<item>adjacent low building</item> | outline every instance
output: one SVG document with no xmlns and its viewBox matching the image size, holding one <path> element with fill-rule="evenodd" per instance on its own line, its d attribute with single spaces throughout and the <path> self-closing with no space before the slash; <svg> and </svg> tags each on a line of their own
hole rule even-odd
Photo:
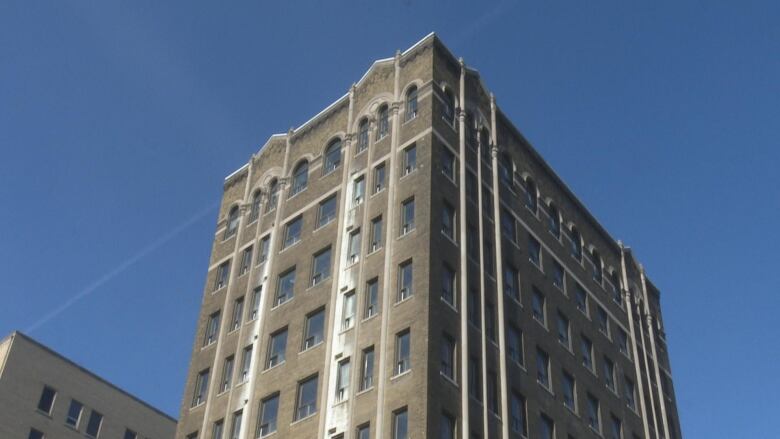
<svg viewBox="0 0 780 439">
<path fill-rule="evenodd" d="M 0 343 L 0 438 L 7 439 L 170 439 L 175 436 L 176 420 L 23 334 L 15 331 Z"/>
</svg>

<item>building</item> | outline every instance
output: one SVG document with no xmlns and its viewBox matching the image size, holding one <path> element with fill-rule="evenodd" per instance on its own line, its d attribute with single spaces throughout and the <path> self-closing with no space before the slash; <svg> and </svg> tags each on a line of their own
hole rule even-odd
<svg viewBox="0 0 780 439">
<path fill-rule="evenodd" d="M 476 72 L 454 57 L 433 33 L 395 57 L 376 61 L 349 92 L 298 128 L 272 136 L 249 162 L 226 178 L 176 438 L 412 438 L 681 438 L 659 304 L 659 294 L 629 250 L 607 233 L 498 108 Z"/>
<path fill-rule="evenodd" d="M 0 438 L 17 439 L 117 439 L 173 439 L 176 429 L 176 420 L 19 332 L 14 332 L 0 342 L 0 434 Z"/>
</svg>

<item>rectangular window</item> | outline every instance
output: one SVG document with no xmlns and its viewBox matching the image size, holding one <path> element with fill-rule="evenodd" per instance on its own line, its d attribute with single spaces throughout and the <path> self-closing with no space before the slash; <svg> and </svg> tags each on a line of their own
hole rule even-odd
<svg viewBox="0 0 780 439">
<path fill-rule="evenodd" d="M 28 437 L 28 439 L 45 439 L 44 433 L 40 431 L 33 428 L 31 428 Z"/>
<path fill-rule="evenodd" d="M 630 358 L 631 356 L 629 352 L 628 345 L 628 340 L 627 333 L 623 329 L 618 327 L 616 333 L 617 343 L 618 349 L 621 353 Z"/>
<path fill-rule="evenodd" d="M 243 296 L 238 298 L 234 301 L 233 310 L 231 321 L 231 331 L 236 330 L 239 328 L 242 322 L 243 312 L 244 300 Z"/>
<path fill-rule="evenodd" d="M 363 201 L 365 197 L 365 187 L 366 185 L 365 176 L 361 175 L 354 180 L 353 185 L 353 196 L 352 205 L 355 206 L 360 205 Z"/>
<path fill-rule="evenodd" d="M 79 423 L 83 409 L 83 405 L 79 401 L 72 399 L 68 410 L 65 423 L 70 426 L 78 429 Z"/>
<path fill-rule="evenodd" d="M 257 432 L 256 437 L 264 437 L 277 431 L 277 419 L 279 403 L 279 395 L 275 394 L 261 401 L 259 413 Z"/>
<path fill-rule="evenodd" d="M 565 282 L 564 271 L 563 267 L 561 265 L 557 260 L 553 259 L 552 282 L 554 286 L 562 291 L 565 291 L 564 282 Z"/>
<path fill-rule="evenodd" d="M 404 330 L 396 335 L 395 356 L 395 374 L 397 375 L 405 372 L 409 370 L 411 365 L 410 360 L 410 330 Z"/>
<path fill-rule="evenodd" d="M 563 314 L 559 311 L 558 316 L 557 328 L 558 330 L 558 339 L 560 343 L 564 345 L 567 349 L 571 350 L 570 333 L 570 326 L 569 319 Z"/>
<path fill-rule="evenodd" d="M 549 417 L 544 414 L 540 414 L 540 434 L 539 439 L 555 439 L 555 431 L 554 422 Z"/>
<path fill-rule="evenodd" d="M 385 187 L 385 176 L 386 172 L 385 164 L 381 163 L 374 168 L 374 184 L 373 188 L 375 193 L 381 192 Z"/>
<path fill-rule="evenodd" d="M 324 336 L 324 324 L 325 314 L 323 308 L 306 316 L 305 331 L 305 335 L 302 350 L 306 350 L 315 346 L 323 342 Z"/>
<path fill-rule="evenodd" d="M 358 262 L 360 258 L 362 237 L 360 229 L 352 231 L 349 235 L 347 262 L 348 265 L 354 264 Z"/>
<path fill-rule="evenodd" d="M 563 370 L 562 377 L 563 402 L 564 406 L 576 413 L 576 386 L 574 377 L 570 374 Z"/>
<path fill-rule="evenodd" d="M 204 369 L 206 370 L 201 371 L 196 378 L 195 385 L 191 407 L 197 406 L 205 402 L 206 395 L 208 390 L 209 376 L 209 369 Z"/>
<path fill-rule="evenodd" d="M 365 303 L 364 318 L 368 318 L 373 316 L 377 314 L 379 309 L 378 306 L 378 278 L 373 279 L 368 281 L 366 287 L 366 298 Z"/>
<path fill-rule="evenodd" d="M 370 439 L 370 426 L 369 424 L 365 424 L 358 427 L 356 435 L 356 439 Z"/>
<path fill-rule="evenodd" d="M 532 314 L 534 319 L 535 319 L 544 326 L 546 326 L 545 298 L 543 294 L 535 287 L 533 287 L 532 302 Z"/>
<path fill-rule="evenodd" d="M 338 402 L 346 400 L 349 396 L 350 372 L 350 359 L 345 359 L 338 363 L 335 400 Z"/>
<path fill-rule="evenodd" d="M 239 410 L 233 414 L 230 435 L 230 439 L 240 439 L 241 435 L 241 427 L 243 415 L 243 411 Z"/>
<path fill-rule="evenodd" d="M 578 283 L 577 283 L 575 287 L 575 300 L 577 308 L 586 315 L 588 315 L 588 301 L 587 294 L 583 287 Z"/>
<path fill-rule="evenodd" d="M 51 413 L 56 396 L 56 392 L 52 387 L 44 386 L 38 405 L 38 410 L 45 413 L 50 414 Z"/>
<path fill-rule="evenodd" d="M 455 419 L 447 413 L 443 413 L 441 417 L 440 435 L 440 439 L 456 439 L 455 430 Z"/>
<path fill-rule="evenodd" d="M 354 291 L 344 294 L 342 318 L 342 330 L 346 330 L 351 328 L 354 326 L 356 309 L 356 296 Z"/>
<path fill-rule="evenodd" d="M 538 240 L 532 236 L 529 236 L 529 245 L 528 249 L 529 255 L 529 260 L 536 266 L 541 269 L 542 268 L 541 253 L 541 246 Z"/>
<path fill-rule="evenodd" d="M 476 291 L 472 289 L 468 293 L 467 297 L 468 299 L 467 308 L 467 312 L 468 322 L 477 327 L 481 326 L 480 325 L 480 305 L 478 295 Z"/>
<path fill-rule="evenodd" d="M 518 301 L 520 300 L 519 282 L 519 277 L 517 269 L 505 262 L 504 267 L 504 274 L 503 278 L 504 284 L 504 293 L 509 297 Z"/>
<path fill-rule="evenodd" d="M 331 271 L 331 248 L 327 246 L 327 248 L 317 253 L 313 256 L 313 268 L 311 281 L 311 285 L 313 286 L 318 284 L 324 280 L 330 277 Z"/>
<path fill-rule="evenodd" d="M 277 306 L 290 300 L 293 298 L 294 291 L 295 275 L 296 274 L 295 267 L 292 267 L 278 276 L 276 297 L 273 305 Z"/>
<path fill-rule="evenodd" d="M 362 355 L 360 383 L 360 391 L 373 388 L 374 362 L 374 348 L 372 346 L 363 350 Z"/>
<path fill-rule="evenodd" d="M 442 233 L 449 238 L 454 241 L 455 239 L 455 233 L 456 215 L 455 208 L 445 201 L 442 208 Z"/>
<path fill-rule="evenodd" d="M 124 439 L 136 439 L 138 438 L 137 433 L 129 429 L 126 429 L 124 435 Z M 219 438 L 217 439 L 221 439 L 221 432 Z"/>
<path fill-rule="evenodd" d="M 441 169 L 443 174 L 448 178 L 453 181 L 455 181 L 456 163 L 455 155 L 447 148 L 443 146 L 441 157 Z"/>
<path fill-rule="evenodd" d="M 264 236 L 260 241 L 259 246 L 259 250 L 258 254 L 257 263 L 259 265 L 267 261 L 270 244 L 270 236 Z"/>
<path fill-rule="evenodd" d="M 456 306 L 456 275 L 454 271 L 448 266 L 444 264 L 442 271 L 442 290 L 441 297 L 445 302 L 454 307 Z"/>
<path fill-rule="evenodd" d="M 402 214 L 401 221 L 401 227 L 400 234 L 403 235 L 413 230 L 415 226 L 415 205 L 414 198 L 410 198 L 403 202 L 401 210 Z"/>
<path fill-rule="evenodd" d="M 258 317 L 260 305 L 261 293 L 262 287 L 258 287 L 253 291 L 252 298 L 251 307 L 249 315 L 249 321 L 254 320 Z"/>
<path fill-rule="evenodd" d="M 611 417 L 611 425 L 609 439 L 623 439 L 622 428 L 622 423 L 620 419 L 613 415 Z"/>
<path fill-rule="evenodd" d="M 472 225 L 468 225 L 467 242 L 467 247 L 468 257 L 475 262 L 479 261 L 479 247 L 478 242 L 479 235 L 476 227 Z"/>
<path fill-rule="evenodd" d="M 627 406 L 636 412 L 636 401 L 635 386 L 632 380 L 627 377 L 624 377 L 624 394 Z"/>
<path fill-rule="evenodd" d="M 491 191 L 487 187 L 483 186 L 482 189 L 482 202 L 483 214 L 489 219 L 493 220 L 493 200 Z"/>
<path fill-rule="evenodd" d="M 334 195 L 320 203 L 318 212 L 318 216 L 317 227 L 320 228 L 334 220 L 336 216 L 336 196 Z"/>
<path fill-rule="evenodd" d="M 466 188 L 467 198 L 472 201 L 476 203 L 477 201 L 477 179 L 475 174 L 471 172 L 467 171 L 466 178 Z"/>
<path fill-rule="evenodd" d="M 517 241 L 517 234 L 516 223 L 513 216 L 505 209 L 501 209 L 500 218 L 501 225 L 502 235 L 511 242 L 514 243 Z"/>
<path fill-rule="evenodd" d="M 582 362 L 583 366 L 592 371 L 593 371 L 593 346 L 591 340 L 584 336 L 582 336 L 581 343 L 581 348 Z"/>
<path fill-rule="evenodd" d="M 208 319 L 204 336 L 203 346 L 206 346 L 216 342 L 218 336 L 220 321 L 220 311 L 216 311 L 210 315 Z"/>
<path fill-rule="evenodd" d="M 485 328 L 486 334 L 489 340 L 494 341 L 496 340 L 495 331 L 495 320 L 496 322 L 495 314 L 495 310 L 493 305 L 489 303 L 485 303 Z"/>
<path fill-rule="evenodd" d="M 250 246 L 243 251 L 239 275 L 243 275 L 248 272 L 251 265 L 253 248 L 254 247 Z"/>
<path fill-rule="evenodd" d="M 318 376 L 316 375 L 299 383 L 298 387 L 296 407 L 295 420 L 299 420 L 312 415 L 317 412 L 317 398 Z"/>
<path fill-rule="evenodd" d="M 526 407 L 525 398 L 516 392 L 512 392 L 510 404 L 510 411 L 511 423 L 510 425 L 513 432 L 520 433 L 521 436 L 527 436 Z"/>
<path fill-rule="evenodd" d="M 408 420 L 407 409 L 405 408 L 398 410 L 393 413 L 393 439 L 409 439 L 408 432 Z"/>
<path fill-rule="evenodd" d="M 285 361 L 287 339 L 288 335 L 287 327 L 272 334 L 270 338 L 267 362 L 266 363 L 266 368 L 270 368 L 282 363 Z"/>
<path fill-rule="evenodd" d="M 546 388 L 551 389 L 550 376 L 550 366 L 549 355 L 545 352 L 537 348 L 537 380 L 539 384 Z"/>
<path fill-rule="evenodd" d="M 492 243 L 490 239 L 486 233 L 484 240 L 484 273 L 492 278 L 495 277 L 494 263 L 493 256 L 493 248 Z"/>
<path fill-rule="evenodd" d="M 226 261 L 218 266 L 214 287 L 214 291 L 218 290 L 226 286 L 228 282 L 230 269 L 230 261 Z"/>
<path fill-rule="evenodd" d="M 407 175 L 416 169 L 416 145 L 412 144 L 403 151 L 403 171 L 402 175 Z"/>
<path fill-rule="evenodd" d="M 472 356 L 469 358 L 468 379 L 468 383 L 469 395 L 477 400 L 481 400 L 481 378 L 480 367 L 478 358 Z"/>
<path fill-rule="evenodd" d="M 398 295 L 397 301 L 402 301 L 412 296 L 413 292 L 413 268 L 412 261 L 408 260 L 399 266 Z"/>
<path fill-rule="evenodd" d="M 514 326 L 510 325 L 507 328 L 507 348 L 508 356 L 511 360 L 520 365 L 523 365 L 524 361 L 523 356 L 523 347 L 522 332 Z"/>
<path fill-rule="evenodd" d="M 224 421 L 225 420 L 221 419 L 215 422 L 214 423 L 212 429 L 212 439 L 222 439 L 224 426 Z"/>
<path fill-rule="evenodd" d="M 601 332 L 608 338 L 610 337 L 609 324 L 609 319 L 608 315 L 606 311 L 603 307 L 599 306 L 597 308 L 597 322 L 600 333 Z"/>
<path fill-rule="evenodd" d="M 234 356 L 231 355 L 224 360 L 222 372 L 222 377 L 220 385 L 220 393 L 227 391 L 232 385 L 232 380 L 234 365 Z"/>
<path fill-rule="evenodd" d="M 440 348 L 441 362 L 441 366 L 440 370 L 441 374 L 450 379 L 455 380 L 455 340 L 450 336 L 445 333 L 442 337 Z"/>
<path fill-rule="evenodd" d="M 371 238 L 370 251 L 373 252 L 379 250 L 383 245 L 383 224 L 382 217 L 378 216 L 372 220 L 371 227 Z"/>
<path fill-rule="evenodd" d="M 590 428 L 591 428 L 597 432 L 600 432 L 600 424 L 599 401 L 592 395 L 587 393 L 587 407 L 588 407 L 586 420 Z"/>
<path fill-rule="evenodd" d="M 489 371 L 487 379 L 487 391 L 488 409 L 493 413 L 498 413 L 498 398 L 497 381 L 495 373 Z"/>
<path fill-rule="evenodd" d="M 88 437 L 98 438 L 101 430 L 103 415 L 93 409 L 90 414 L 89 421 L 88 419 L 87 427 L 85 432 Z"/>
<path fill-rule="evenodd" d="M 302 217 L 299 217 L 292 220 L 286 224 L 285 229 L 283 248 L 286 248 L 300 241 L 301 237 L 301 233 L 303 221 Z"/>
<path fill-rule="evenodd" d="M 242 383 L 249 381 L 252 360 L 253 350 L 253 346 L 249 345 L 243 349 L 240 381 Z"/>
<path fill-rule="evenodd" d="M 616 393 L 615 378 L 615 366 L 612 360 L 605 356 L 603 359 L 603 366 L 604 380 L 607 388 Z"/>
</svg>

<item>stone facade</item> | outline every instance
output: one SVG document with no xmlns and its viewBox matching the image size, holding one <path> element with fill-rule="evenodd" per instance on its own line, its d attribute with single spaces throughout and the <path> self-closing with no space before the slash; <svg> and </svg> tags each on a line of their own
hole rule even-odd
<svg viewBox="0 0 780 439">
<path fill-rule="evenodd" d="M 547 424 L 558 438 L 595 436 L 633 438 L 681 438 L 657 292 L 627 247 L 612 239 L 498 108 L 476 72 L 454 57 L 433 33 L 404 52 L 378 62 L 342 97 L 302 126 L 272 137 L 246 164 L 226 179 L 176 438 L 212 438 L 215 429 L 226 437 L 335 438 L 542 437 Z M 307 317 L 323 311 L 322 337 L 307 332 Z M 324 223 L 321 206 L 335 196 L 334 219 Z M 365 352 L 374 352 L 370 377 L 366 377 Z M 294 269 L 294 286 L 286 293 L 284 277 Z M 327 264 L 317 266 L 318 256 L 329 249 Z M 376 239 L 372 230 L 380 218 L 383 232 Z M 583 355 L 583 340 L 591 341 L 591 355 Z M 589 400 L 598 414 L 590 427 Z M 316 377 L 316 393 L 305 384 Z M 572 393 L 561 386 L 573 381 Z"/>
</svg>

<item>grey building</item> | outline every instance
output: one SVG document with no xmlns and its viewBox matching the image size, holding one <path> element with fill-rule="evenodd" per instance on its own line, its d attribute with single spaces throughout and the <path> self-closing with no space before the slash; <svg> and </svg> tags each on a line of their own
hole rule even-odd
<svg viewBox="0 0 780 439">
<path fill-rule="evenodd" d="M 657 290 L 628 248 L 612 238 L 508 120 L 475 71 L 453 56 L 433 33 L 402 53 L 377 61 L 344 95 L 300 127 L 270 137 L 249 162 L 226 178 L 176 438 L 394 438 L 681 438 Z"/>
<path fill-rule="evenodd" d="M 84 439 L 166 439 L 173 438 L 176 430 L 176 420 L 19 332 L 14 332 L 0 342 L 0 439 Z"/>
</svg>

